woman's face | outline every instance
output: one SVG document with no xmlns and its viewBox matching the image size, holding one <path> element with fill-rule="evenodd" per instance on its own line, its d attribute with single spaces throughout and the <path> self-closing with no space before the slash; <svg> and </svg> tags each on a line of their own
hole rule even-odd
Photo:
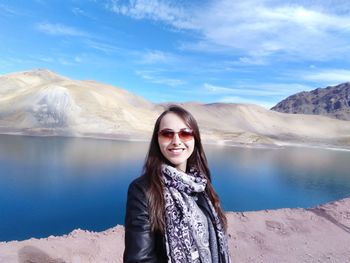
<svg viewBox="0 0 350 263">
<path fill-rule="evenodd" d="M 179 136 L 178 131 L 192 131 L 177 114 L 169 112 L 162 118 L 160 124 L 159 128 L 159 132 L 164 131 L 171 131 L 175 132 L 174 136 L 171 139 L 171 136 L 165 137 L 167 136 L 158 135 L 158 141 L 160 150 L 164 157 L 178 169 L 184 171 L 186 171 L 187 160 L 191 155 L 194 149 L 195 143 L 193 136 L 186 136 L 186 133 L 183 133 L 182 140 Z"/>
</svg>

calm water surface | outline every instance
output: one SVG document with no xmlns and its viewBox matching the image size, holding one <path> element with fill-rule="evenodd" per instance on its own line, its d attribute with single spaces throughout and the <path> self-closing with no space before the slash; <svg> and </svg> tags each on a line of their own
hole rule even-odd
<svg viewBox="0 0 350 263">
<path fill-rule="evenodd" d="M 138 142 L 126 142 L 103 140 L 54 137 L 48 138 L 0 135 L 0 241 L 21 240 L 33 237 L 42 237 L 65 234 L 77 228 L 100 231 L 119 224 L 123 224 L 127 189 L 130 182 L 140 175 L 148 143 Z M 221 199 L 225 211 L 245 211 L 289 207 L 307 207 L 350 196 L 350 152 L 300 148 L 274 149 L 253 149 L 204 145 L 212 173 L 213 183 Z"/>
</svg>

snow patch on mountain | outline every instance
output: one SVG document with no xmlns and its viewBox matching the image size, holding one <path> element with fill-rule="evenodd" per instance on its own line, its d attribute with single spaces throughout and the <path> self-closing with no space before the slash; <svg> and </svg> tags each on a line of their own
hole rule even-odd
<svg viewBox="0 0 350 263">
<path fill-rule="evenodd" d="M 38 124 L 42 126 L 47 128 L 62 127 L 66 127 L 71 124 L 76 116 L 80 113 L 81 109 L 74 101 L 71 96 L 67 88 L 56 85 L 52 85 L 42 89 L 37 93 L 35 94 L 35 98 L 30 98 L 31 102 L 29 111 L 35 118 Z"/>
</svg>

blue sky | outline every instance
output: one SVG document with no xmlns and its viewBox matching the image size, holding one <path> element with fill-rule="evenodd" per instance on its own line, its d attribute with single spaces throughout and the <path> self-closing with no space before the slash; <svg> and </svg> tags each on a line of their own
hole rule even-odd
<svg viewBox="0 0 350 263">
<path fill-rule="evenodd" d="M 181 1 L 142 0 L 122 1 L 118 0 L 84 1 L 76 0 L 66 1 L 52 0 L 14 1 L 0 1 L 0 74 L 40 68 L 45 68 L 74 79 L 91 79 L 124 88 L 153 102 L 176 102 L 195 101 L 205 103 L 219 102 L 252 103 L 269 108 L 288 96 L 298 92 L 350 81 L 350 2 L 346 0 L 272 1 L 243 0 Z"/>
</svg>

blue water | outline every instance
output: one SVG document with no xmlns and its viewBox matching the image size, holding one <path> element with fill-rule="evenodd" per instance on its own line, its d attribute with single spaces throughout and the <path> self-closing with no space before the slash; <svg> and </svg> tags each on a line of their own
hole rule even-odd
<svg viewBox="0 0 350 263">
<path fill-rule="evenodd" d="M 119 224 L 123 224 L 127 189 L 130 182 L 140 174 L 149 143 L 55 137 L 33 137 L 0 135 L 0 241 L 6 241 L 65 234 L 77 228 L 100 231 Z M 350 152 L 300 148 L 272 149 L 253 149 L 208 145 L 204 145 L 212 173 L 213 184 L 221 199 L 224 209 L 228 211 L 245 211 L 289 207 L 308 207 L 350 196 Z"/>
</svg>

